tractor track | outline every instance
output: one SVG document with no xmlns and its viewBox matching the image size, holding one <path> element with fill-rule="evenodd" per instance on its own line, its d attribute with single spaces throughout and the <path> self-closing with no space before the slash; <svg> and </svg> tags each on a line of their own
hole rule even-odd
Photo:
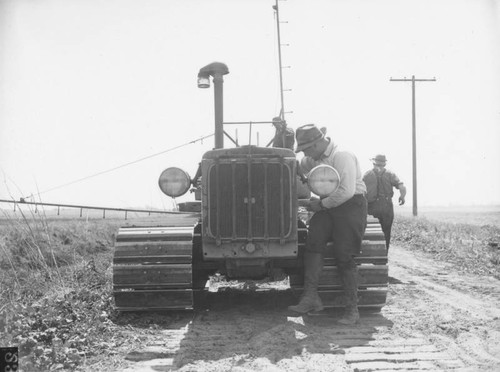
<svg viewBox="0 0 500 372">
<path fill-rule="evenodd" d="M 354 327 L 340 326 L 335 321 L 340 315 L 338 311 L 331 311 L 320 316 L 297 316 L 287 312 L 286 307 L 297 300 L 296 294 L 287 289 L 255 290 L 258 285 L 246 290 L 231 288 L 208 294 L 208 310 L 195 312 L 159 313 L 142 314 L 136 313 L 120 315 L 119 322 L 124 331 L 124 339 L 109 370 L 124 371 L 194 371 L 198 372 L 221 371 L 485 371 L 500 370 L 500 281 L 491 278 L 460 274 L 454 271 L 452 266 L 431 260 L 398 247 L 392 247 L 389 255 L 390 267 L 390 281 L 387 305 L 378 313 L 363 312 L 361 322 Z"/>
</svg>

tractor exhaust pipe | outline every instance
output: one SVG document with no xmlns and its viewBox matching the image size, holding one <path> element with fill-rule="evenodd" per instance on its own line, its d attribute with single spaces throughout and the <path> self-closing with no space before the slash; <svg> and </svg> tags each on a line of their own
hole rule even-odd
<svg viewBox="0 0 500 372">
<path fill-rule="evenodd" d="M 210 88 L 210 76 L 213 76 L 214 88 L 214 97 L 215 119 L 215 149 L 224 148 L 223 112 L 223 75 L 228 74 L 229 72 L 228 68 L 224 63 L 218 62 L 214 62 L 202 68 L 201 68 L 198 74 L 198 88 Z"/>
</svg>

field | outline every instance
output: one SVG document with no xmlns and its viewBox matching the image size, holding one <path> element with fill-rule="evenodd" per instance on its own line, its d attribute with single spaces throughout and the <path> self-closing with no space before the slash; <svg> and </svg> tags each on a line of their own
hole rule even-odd
<svg viewBox="0 0 500 372">
<path fill-rule="evenodd" d="M 500 206 L 457 206 L 453 207 L 420 207 L 418 210 L 418 216 L 434 221 L 458 224 L 469 224 L 479 226 L 489 225 L 493 226 L 500 227 Z M 407 217 L 412 216 L 412 208 L 408 206 L 400 207 L 395 205 L 395 214 Z"/>
<path fill-rule="evenodd" d="M 500 207 L 458 207 L 454 208 L 423 208 L 418 218 L 414 218 L 410 211 L 398 211 L 393 228 L 393 241 L 397 244 L 402 245 L 413 251 L 429 253 L 437 260 L 451 263 L 461 270 L 480 275 L 490 275 L 500 279 Z"/>
<path fill-rule="evenodd" d="M 0 346 L 18 346 L 21 354 L 21 366 L 23 371 L 68 370 L 120 370 L 127 365 L 127 357 L 132 351 L 148 343 L 160 342 L 156 336 L 180 321 L 186 330 L 191 318 L 179 314 L 172 316 L 149 315 L 138 318 L 120 315 L 114 310 L 111 292 L 111 266 L 114 235 L 119 226 L 131 224 L 149 224 L 160 225 L 173 219 L 194 218 L 189 216 L 133 216 L 126 220 L 121 216 L 103 219 L 100 213 L 79 218 L 73 214 L 62 214 L 7 211 L 0 220 Z M 394 228 L 393 250 L 409 251 L 404 258 L 394 257 L 395 271 L 409 283 L 426 282 L 409 272 L 418 266 L 421 259 L 449 268 L 450 277 L 443 276 L 442 269 L 435 271 L 441 281 L 448 279 L 451 285 L 470 275 L 486 279 L 482 288 L 480 279 L 463 287 L 471 286 L 469 293 L 480 292 L 488 296 L 498 291 L 498 282 L 488 280 L 500 280 L 500 208 L 421 208 L 419 218 L 411 218 L 411 209 L 396 208 L 398 212 Z M 271 302 L 264 306 L 242 300 L 235 313 L 227 312 L 220 303 L 213 313 L 202 315 L 197 323 L 198 331 L 208 336 L 206 354 L 200 353 L 200 346 L 187 345 L 174 359 L 175 369 L 198 371 L 232 370 L 233 363 L 244 364 L 246 359 L 232 360 L 218 359 L 221 350 L 211 335 L 217 328 L 221 333 L 219 337 L 230 341 L 235 332 L 254 334 L 273 317 L 281 317 L 282 304 Z M 254 346 L 260 355 L 268 358 L 268 363 L 277 363 L 280 347 L 285 352 L 287 344 L 277 344 L 281 336 L 268 332 L 262 334 Z M 396 284 L 391 292 L 393 296 L 400 296 L 400 305 L 414 288 L 403 289 Z M 318 363 L 317 356 L 302 355 L 303 368 L 311 368 Z M 392 314 L 390 309 L 387 314 L 395 324 L 414 318 Z M 391 331 L 406 335 L 416 326 L 415 322 L 406 329 L 393 326 Z M 424 332 L 424 328 L 435 329 L 426 318 L 419 318 L 421 323 L 417 330 Z M 236 330 L 224 325 L 228 318 L 234 316 Z M 262 349 L 263 341 L 270 342 L 276 350 Z M 236 353 L 243 352 L 233 344 L 224 346 Z M 323 333 L 325 327 L 316 327 L 321 337 L 334 337 Z M 429 302 L 420 312 L 435 311 Z M 245 316 L 245 329 L 241 330 L 241 316 Z M 461 327 L 457 322 L 453 328 L 459 335 Z M 410 296 L 408 302 L 409 310 L 414 305 Z M 290 329 L 280 328 L 288 337 Z M 234 299 L 229 298 L 225 304 L 234 304 Z M 223 351 L 222 356 L 231 357 Z"/>
</svg>

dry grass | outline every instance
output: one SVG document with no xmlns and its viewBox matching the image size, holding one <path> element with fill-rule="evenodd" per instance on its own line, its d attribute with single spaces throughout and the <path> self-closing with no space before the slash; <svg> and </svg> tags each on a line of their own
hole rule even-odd
<svg viewBox="0 0 500 372">
<path fill-rule="evenodd" d="M 432 220 L 425 217 L 406 217 L 401 215 L 396 217 L 393 227 L 392 239 L 396 244 L 400 244 L 412 250 L 421 251 L 431 255 L 439 260 L 453 263 L 461 271 L 481 275 L 490 275 L 500 280 L 500 227 L 492 224 L 441 222 L 435 216 Z"/>
<path fill-rule="evenodd" d="M 112 324 L 109 319 L 112 310 L 110 265 L 112 257 L 112 242 L 117 223 L 100 221 L 70 220 L 51 222 L 41 213 L 19 211 L 16 217 L 3 218 L 0 228 L 1 233 L 0 248 L 0 337 L 3 346 L 18 346 L 22 358 L 20 362 L 24 371 L 39 371 L 57 367 L 71 370 L 83 362 L 99 349 L 106 352 L 106 348 L 98 347 L 104 338 L 112 336 Z"/>
</svg>

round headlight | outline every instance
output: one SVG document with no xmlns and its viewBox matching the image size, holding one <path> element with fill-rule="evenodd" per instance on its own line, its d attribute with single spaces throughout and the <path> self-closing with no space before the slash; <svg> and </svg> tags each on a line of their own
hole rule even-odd
<svg viewBox="0 0 500 372">
<path fill-rule="evenodd" d="M 340 177 L 336 169 L 328 165 L 322 164 L 317 166 L 310 171 L 308 175 L 308 185 L 312 192 L 321 197 L 325 197 L 331 194 L 336 191 L 339 186 L 340 181 Z"/>
<path fill-rule="evenodd" d="M 181 196 L 185 194 L 189 189 L 191 185 L 191 180 L 188 173 L 183 170 L 175 167 L 171 167 L 164 170 L 161 174 L 159 180 L 159 186 L 163 193 L 173 198 Z"/>
</svg>

